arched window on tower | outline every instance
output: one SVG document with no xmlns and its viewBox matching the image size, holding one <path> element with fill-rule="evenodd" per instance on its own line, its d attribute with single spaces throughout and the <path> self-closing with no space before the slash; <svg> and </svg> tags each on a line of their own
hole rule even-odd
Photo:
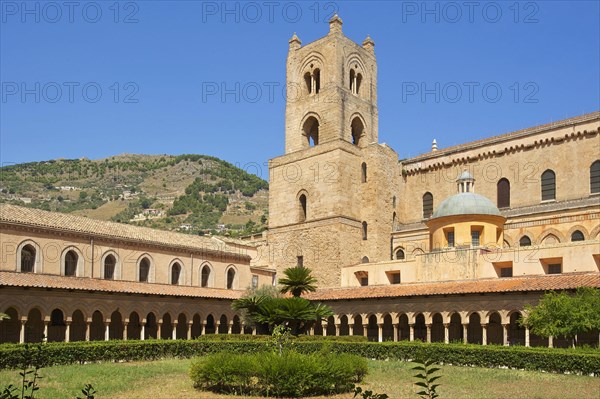
<svg viewBox="0 0 600 399">
<path fill-rule="evenodd" d="M 310 72 L 306 72 L 304 75 L 304 79 L 306 86 L 308 94 L 311 94 L 312 92 L 312 80 Z"/>
<path fill-rule="evenodd" d="M 541 180 L 541 191 L 542 201 L 551 200 L 556 200 L 556 182 L 555 173 L 549 169 L 542 173 Z"/>
<path fill-rule="evenodd" d="M 366 183 L 367 181 L 367 165 L 364 161 L 361 165 L 361 181 L 362 183 Z"/>
<path fill-rule="evenodd" d="M 21 249 L 21 272 L 27 273 L 31 273 L 35 271 L 36 249 L 32 245 L 28 244 Z"/>
<path fill-rule="evenodd" d="M 77 272 L 78 257 L 77 253 L 73 250 L 70 250 L 66 253 L 64 263 L 64 275 L 67 276 L 75 276 Z"/>
<path fill-rule="evenodd" d="M 355 67 L 350 69 L 349 80 L 349 87 L 352 94 L 358 95 L 360 92 L 361 85 L 362 81 L 362 75 L 358 72 L 357 71 L 358 65 L 354 65 L 354 66 Z"/>
<path fill-rule="evenodd" d="M 503 178 L 498 181 L 497 186 L 497 208 L 506 208 L 510 207 L 510 183 L 507 178 Z"/>
<path fill-rule="evenodd" d="M 299 222 L 303 222 L 306 221 L 307 215 L 307 198 L 305 194 L 301 194 L 299 197 Z"/>
<path fill-rule="evenodd" d="M 432 215 L 433 211 L 433 196 L 430 192 L 426 192 L 423 196 L 422 198 L 423 218 L 423 219 L 427 219 Z"/>
<path fill-rule="evenodd" d="M 367 240 L 368 236 L 368 225 L 366 221 L 363 221 L 362 224 L 362 238 L 363 240 Z"/>
<path fill-rule="evenodd" d="M 400 248 L 396 250 L 395 256 L 397 260 L 404 260 L 405 258 L 405 254 L 404 250 Z"/>
<path fill-rule="evenodd" d="M 302 133 L 305 138 L 305 147 L 309 147 L 314 146 L 319 144 L 319 121 L 313 116 L 309 116 L 311 117 L 307 118 L 303 125 L 303 131 Z"/>
<path fill-rule="evenodd" d="M 352 143 L 356 145 L 362 144 L 361 142 L 363 139 L 365 134 L 365 130 L 364 125 L 359 117 L 356 117 L 352 120 L 351 127 Z"/>
<path fill-rule="evenodd" d="M 353 94 L 354 93 L 354 89 L 355 83 L 356 73 L 354 69 L 352 69 L 350 70 L 349 83 L 350 90 Z"/>
<path fill-rule="evenodd" d="M 313 73 L 314 85 L 314 93 L 317 94 L 320 92 L 320 69 L 315 69 Z"/>
<path fill-rule="evenodd" d="M 361 92 L 360 91 L 362 80 L 362 75 L 359 73 L 357 73 L 356 78 L 356 93 L 357 95 Z"/>
<path fill-rule="evenodd" d="M 591 194 L 600 194 L 600 160 L 596 160 L 598 161 L 593 162 L 590 168 L 590 190 Z"/>
</svg>

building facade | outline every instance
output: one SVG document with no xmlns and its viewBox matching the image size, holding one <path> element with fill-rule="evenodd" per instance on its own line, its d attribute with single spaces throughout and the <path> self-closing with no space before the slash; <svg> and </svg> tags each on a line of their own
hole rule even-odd
<svg viewBox="0 0 600 399">
<path fill-rule="evenodd" d="M 367 37 L 360 46 L 343 35 L 341 18 L 333 16 L 327 36 L 303 46 L 296 34 L 290 39 L 287 61 L 287 95 L 284 154 L 270 161 L 269 229 L 261 239 L 245 242 L 172 233 L 0 204 L 0 311 L 9 314 L 11 320 L 0 323 L 0 342 L 36 341 L 45 336 L 50 340 L 137 339 L 156 338 L 189 339 L 205 333 L 253 333 L 230 308 L 231 301 L 241 296 L 245 288 L 276 283 L 276 275 L 291 267 L 310 267 L 318 280 L 319 289 L 309 297 L 329 304 L 336 314 L 313 329 L 312 334 L 339 335 L 365 335 L 374 340 L 460 341 L 486 344 L 569 345 L 565 340 L 534 337 L 517 322 L 528 304 L 535 305 L 546 290 L 573 290 L 581 286 L 600 287 L 600 112 L 589 114 L 449 148 L 438 149 L 435 141 L 429 153 L 400 161 L 396 152 L 378 140 L 377 67 L 373 40 Z M 598 332 L 591 332 L 578 340 L 598 346 Z"/>
</svg>

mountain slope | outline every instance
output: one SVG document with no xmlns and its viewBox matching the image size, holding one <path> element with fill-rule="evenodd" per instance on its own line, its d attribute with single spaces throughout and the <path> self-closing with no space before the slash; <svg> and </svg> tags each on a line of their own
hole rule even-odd
<svg viewBox="0 0 600 399">
<path fill-rule="evenodd" d="M 223 160 L 205 155 L 186 154 L 181 156 L 124 154 L 97 160 L 82 159 L 70 160 L 62 159 L 11 165 L 0 168 L 0 201 L 43 209 L 81 215 L 104 220 L 110 220 L 172 230 L 201 234 L 207 233 L 235 235 L 255 233 L 265 228 L 268 200 L 268 183 L 254 175 L 248 173 Z"/>
</svg>

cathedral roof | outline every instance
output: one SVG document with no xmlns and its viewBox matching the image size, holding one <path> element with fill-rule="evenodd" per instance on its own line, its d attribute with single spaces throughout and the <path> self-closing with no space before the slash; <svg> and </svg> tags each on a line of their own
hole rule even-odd
<svg viewBox="0 0 600 399">
<path fill-rule="evenodd" d="M 501 216 L 500 212 L 496 205 L 489 199 L 481 195 L 471 192 L 465 192 L 456 194 L 442 201 L 431 217 L 432 219 L 446 216 L 463 215 L 488 215 Z"/>
</svg>

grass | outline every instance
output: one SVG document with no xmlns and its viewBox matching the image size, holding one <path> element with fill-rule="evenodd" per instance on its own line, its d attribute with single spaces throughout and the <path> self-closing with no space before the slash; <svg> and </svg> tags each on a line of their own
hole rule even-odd
<svg viewBox="0 0 600 399">
<path fill-rule="evenodd" d="M 220 395 L 194 390 L 188 375 L 191 359 L 167 359 L 152 362 L 112 363 L 62 366 L 53 367 L 41 370 L 42 379 L 40 383 L 39 399 L 76 398 L 85 383 L 91 383 L 98 392 L 95 398 L 128 399 L 194 398 L 217 399 L 233 398 L 230 396 Z M 538 372 L 498 369 L 491 369 L 448 366 L 442 366 L 441 386 L 439 392 L 441 398 L 528 398 L 598 398 L 600 391 L 600 378 L 594 377 L 570 375 L 561 375 Z M 370 372 L 362 386 L 378 393 L 387 393 L 391 399 L 416 398 L 413 373 L 410 369 L 414 364 L 397 361 L 369 361 Z M 19 384 L 18 371 L 12 370 L 0 371 L 0 388 L 10 383 Z M 352 395 L 347 394 L 329 397 L 336 399 L 350 399 Z"/>
</svg>

